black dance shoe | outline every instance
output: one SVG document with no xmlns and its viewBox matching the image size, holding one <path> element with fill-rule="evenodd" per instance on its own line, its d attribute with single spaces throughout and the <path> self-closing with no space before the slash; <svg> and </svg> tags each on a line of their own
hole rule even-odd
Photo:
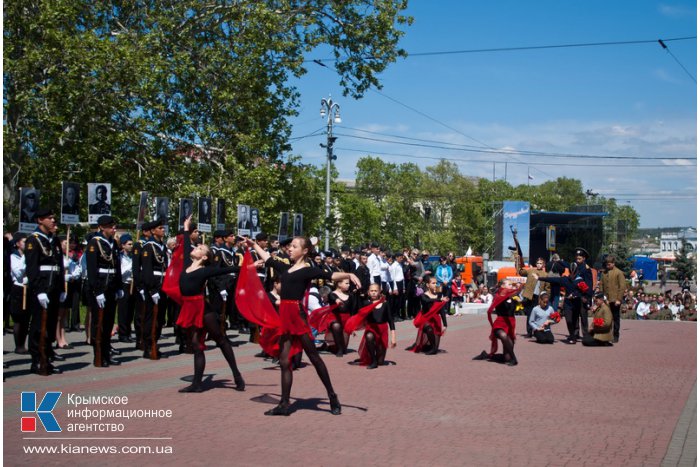
<svg viewBox="0 0 700 467">
<path fill-rule="evenodd" d="M 238 377 L 234 377 L 234 381 L 235 385 L 234 389 L 241 392 L 245 391 L 245 382 L 242 376 L 239 375 Z"/>
<path fill-rule="evenodd" d="M 424 353 L 427 355 L 437 355 L 439 351 L 437 347 L 436 347 Z"/>
<path fill-rule="evenodd" d="M 512 359 L 506 362 L 505 364 L 508 366 L 514 366 L 518 365 L 518 363 L 517 359 L 513 358 Z"/>
<path fill-rule="evenodd" d="M 179 390 L 178 391 L 178 392 L 183 393 L 199 393 L 203 392 L 202 388 L 198 385 L 192 385 L 188 386 Z"/>
<path fill-rule="evenodd" d="M 407 351 L 413 351 L 415 349 L 416 345 L 415 343 L 411 345 L 408 347 L 404 349 Z"/>
<path fill-rule="evenodd" d="M 367 366 L 367 369 L 374 369 L 378 368 L 378 366 L 377 362 L 372 362 L 371 364 Z"/>
<path fill-rule="evenodd" d="M 484 351 L 483 350 L 480 354 L 472 358 L 472 360 L 486 360 L 490 358 L 488 354 Z"/>
<path fill-rule="evenodd" d="M 269 416 L 289 416 L 291 412 L 290 411 L 289 406 L 280 403 L 276 406 L 268 411 L 264 412 L 264 415 Z"/>
<path fill-rule="evenodd" d="M 330 397 L 329 398 L 331 409 L 331 414 L 336 415 L 340 415 L 341 413 L 341 405 L 338 399 L 338 398 L 337 394 L 332 394 L 328 396 Z"/>
</svg>

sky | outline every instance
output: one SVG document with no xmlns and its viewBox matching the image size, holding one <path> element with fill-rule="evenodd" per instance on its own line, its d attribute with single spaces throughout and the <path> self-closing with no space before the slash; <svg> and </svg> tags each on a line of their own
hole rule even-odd
<svg viewBox="0 0 700 467">
<path fill-rule="evenodd" d="M 640 227 L 697 226 L 697 11 L 695 1 L 660 2 L 639 0 L 569 2 L 555 1 L 509 1 L 487 2 L 446 0 L 409 0 L 408 14 L 415 18 L 399 45 L 410 55 L 389 66 L 379 77 L 384 88 L 369 90 L 361 100 L 343 96 L 334 69 L 308 63 L 308 73 L 294 82 L 302 96 L 298 116 L 292 120 L 293 155 L 300 155 L 305 163 L 325 166 L 326 120 L 319 117 L 321 99 L 330 97 L 340 105 L 341 124 L 334 124 L 336 165 L 340 179 L 355 179 L 357 159 L 369 155 L 394 163 L 413 162 L 423 168 L 437 164 L 441 157 L 456 163 L 463 175 L 507 180 L 511 185 L 529 184 L 535 185 L 564 176 L 581 180 L 585 189 L 634 207 L 640 216 Z M 422 55 L 410 54 L 651 40 L 646 43 Z M 321 49 L 309 53 L 309 59 L 329 59 L 332 55 Z M 657 40 L 662 38 L 669 49 L 663 49 Z"/>
</svg>

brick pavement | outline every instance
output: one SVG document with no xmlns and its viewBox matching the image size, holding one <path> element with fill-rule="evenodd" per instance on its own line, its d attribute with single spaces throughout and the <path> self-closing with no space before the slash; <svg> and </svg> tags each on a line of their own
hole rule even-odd
<svg viewBox="0 0 700 467">
<path fill-rule="evenodd" d="M 46 377 L 28 374 L 28 357 L 5 354 L 10 367 L 4 371 L 4 460 L 9 466 L 27 462 L 48 465 L 95 465 L 151 464 L 164 461 L 174 465 L 216 463 L 239 465 L 504 465 L 696 465 L 696 323 L 623 321 L 621 342 L 612 348 L 587 348 L 560 343 L 544 347 L 519 337 L 515 349 L 521 364 L 514 368 L 483 361 L 471 361 L 471 357 L 488 348 L 488 323 L 483 315 L 454 317 L 442 342 L 443 352 L 436 356 L 418 355 L 402 350 L 412 342 L 416 332 L 408 321 L 397 325 L 398 348 L 389 351 L 388 360 L 397 363 L 371 371 L 348 363 L 358 355 L 353 353 L 343 358 L 323 354 L 343 406 L 343 416 L 331 416 L 325 392 L 311 365 L 294 372 L 292 417 L 266 417 L 261 414 L 279 399 L 279 371 L 271 364 L 253 356 L 260 348 L 246 343 L 234 350 L 248 386 L 243 394 L 232 390 L 231 374 L 218 349 L 207 350 L 206 385 L 210 389 L 200 394 L 178 394 L 193 372 L 191 355 L 174 355 L 175 347 L 166 329 L 168 358 L 155 362 L 138 358 L 135 350 L 116 358 L 126 361 L 122 366 L 100 369 L 89 366 L 90 349 L 84 345 L 62 353 L 72 357 L 61 365 L 67 373 Z M 51 389 L 64 392 L 54 413 L 63 426 L 81 421 L 67 417 L 67 395 L 128 395 L 128 409 L 172 409 L 171 419 L 108 419 L 109 423 L 123 422 L 124 432 L 44 434 L 41 427 L 30 437 L 47 437 L 51 440 L 29 440 L 20 430 L 19 394 L 22 390 L 43 393 Z M 30 446 L 57 446 L 61 443 L 74 449 L 80 446 L 148 446 L 154 451 L 172 445 L 173 454 L 79 454 L 43 455 L 23 453 Z M 172 438 L 153 440 L 57 440 L 69 437 Z M 12 336 L 4 336 L 5 349 L 10 349 Z M 359 344 L 359 336 L 351 339 L 351 349 Z M 564 323 L 554 333 L 563 338 Z M 68 340 L 82 337 L 72 332 Z M 525 323 L 518 317 L 520 330 Z"/>
</svg>

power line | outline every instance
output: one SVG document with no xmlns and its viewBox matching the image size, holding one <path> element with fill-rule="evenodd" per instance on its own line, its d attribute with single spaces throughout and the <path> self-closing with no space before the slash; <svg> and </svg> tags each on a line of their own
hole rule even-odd
<svg viewBox="0 0 700 467">
<path fill-rule="evenodd" d="M 366 137 L 348 134 L 336 133 L 339 136 L 344 136 L 350 138 L 410 146 L 421 147 L 453 151 L 473 152 L 489 154 L 516 155 L 528 155 L 567 158 L 611 159 L 626 160 L 636 161 L 637 160 L 691 160 L 695 161 L 696 157 L 669 157 L 627 156 L 607 155 L 601 156 L 597 155 L 575 154 L 551 153 L 521 150 L 476 149 L 467 147 L 448 147 L 429 144 L 395 141 L 377 138 Z M 528 164 L 531 162 L 516 161 Z"/>
<path fill-rule="evenodd" d="M 503 164 L 503 161 L 489 160 L 480 160 L 440 156 L 423 156 L 410 154 L 386 152 L 339 147 L 335 147 L 337 151 L 360 152 L 370 155 L 383 155 L 416 159 L 435 160 L 444 160 L 458 162 L 493 164 L 494 163 Z M 544 162 L 522 161 L 510 161 L 509 164 L 537 166 L 552 166 L 575 167 L 623 167 L 630 168 L 630 164 L 601 163 L 599 164 L 583 163 L 562 163 Z M 642 165 L 636 164 L 633 168 L 651 168 L 656 170 L 663 169 L 678 169 L 687 170 L 689 166 L 667 166 L 655 164 L 646 164 Z M 306 159 L 322 158 L 320 156 L 317 157 L 313 156 Z M 543 172 L 541 172 L 549 177 L 555 178 Z"/>
<path fill-rule="evenodd" d="M 670 50 L 663 40 L 659 39 L 658 42 L 661 46 L 662 48 L 666 50 L 668 54 L 669 54 L 694 82 L 697 84 L 697 80 L 696 79 L 676 57 Z"/>
<path fill-rule="evenodd" d="M 447 55 L 479 53 L 506 52 L 514 51 L 539 50 L 569 48 L 597 47 L 608 46 L 633 45 L 657 43 L 661 40 L 665 42 L 691 40 L 697 39 L 696 35 L 664 39 L 656 39 L 638 40 L 618 41 L 579 43 L 555 44 L 528 46 L 517 46 L 494 48 L 468 49 L 462 50 L 420 52 L 412 53 L 408 53 L 407 57 Z M 304 63 L 313 62 L 319 64 L 323 62 L 334 62 L 335 58 L 327 59 L 313 59 L 305 60 Z"/>
</svg>

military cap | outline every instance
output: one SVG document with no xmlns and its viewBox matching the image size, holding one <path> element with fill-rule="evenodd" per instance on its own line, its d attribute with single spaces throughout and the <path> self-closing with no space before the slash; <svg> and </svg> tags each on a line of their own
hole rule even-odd
<svg viewBox="0 0 700 467">
<path fill-rule="evenodd" d="M 585 249 L 581 247 L 577 247 L 575 251 L 575 255 L 577 256 L 581 256 L 585 258 L 589 258 L 589 253 Z"/>
<path fill-rule="evenodd" d="M 112 216 L 108 215 L 101 215 L 97 220 L 97 224 L 100 226 L 108 226 L 116 224 L 116 221 Z"/>
<path fill-rule="evenodd" d="M 37 220 L 55 215 L 54 211 L 52 209 L 48 208 L 41 208 L 36 211 L 36 212 L 35 216 Z"/>
</svg>

